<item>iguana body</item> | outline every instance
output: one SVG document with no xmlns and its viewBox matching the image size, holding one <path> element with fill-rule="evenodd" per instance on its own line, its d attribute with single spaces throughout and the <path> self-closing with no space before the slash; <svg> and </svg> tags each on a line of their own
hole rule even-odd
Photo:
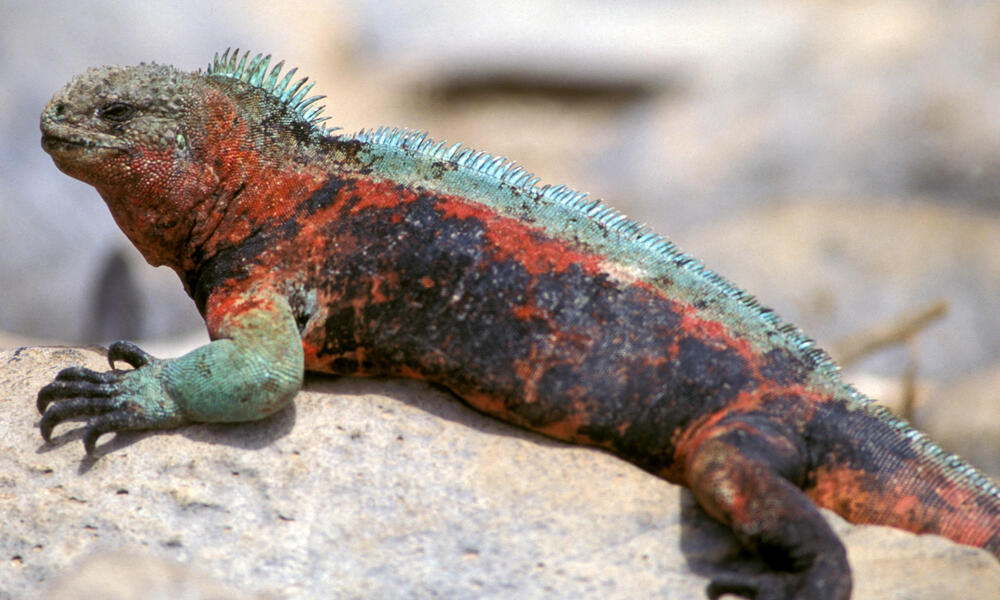
<svg viewBox="0 0 1000 600">
<path fill-rule="evenodd" d="M 690 487 L 701 505 L 776 569 L 772 575 L 719 580 L 709 592 L 733 591 L 770 598 L 847 598 L 851 587 L 845 551 L 813 504 L 831 508 L 853 522 L 886 524 L 918 532 L 936 533 L 1000 554 L 1000 488 L 842 382 L 832 362 L 802 334 L 662 238 L 600 203 L 560 187 L 537 187 L 535 178 L 501 158 L 433 143 L 420 134 L 385 129 L 348 136 L 331 135 L 303 99 L 307 89 L 261 58 L 226 52 L 203 73 L 183 73 L 166 66 L 104 67 L 79 76 L 53 98 L 42 115 L 43 145 L 62 171 L 97 187 L 121 227 L 151 264 L 173 267 L 204 317 L 213 342 L 177 359 L 156 360 L 126 342 L 113 345 L 109 357 L 131 363 L 136 369 L 101 373 L 71 367 L 38 394 L 43 437 L 68 417 L 91 416 L 83 438 L 89 452 L 102 432 L 261 418 L 281 408 L 300 388 L 304 369 L 346 375 L 400 375 L 441 384 L 481 411 L 561 440 L 603 447 L 661 477 Z"/>
</svg>

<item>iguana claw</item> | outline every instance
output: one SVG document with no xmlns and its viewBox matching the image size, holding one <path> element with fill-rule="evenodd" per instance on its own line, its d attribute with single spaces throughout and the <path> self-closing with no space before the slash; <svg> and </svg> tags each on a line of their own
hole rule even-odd
<svg viewBox="0 0 1000 600">
<path fill-rule="evenodd" d="M 126 341 L 118 341 L 111 344 L 108 351 L 108 361 L 113 370 L 115 367 L 115 362 L 119 360 L 124 361 L 134 368 L 138 368 L 146 365 L 156 360 L 154 357 L 140 348 L 134 343 Z"/>
<path fill-rule="evenodd" d="M 108 372 L 98 372 L 82 367 L 69 367 L 59 372 L 53 382 L 43 387 L 38 393 L 36 405 L 39 412 L 44 414 L 51 403 L 57 400 L 78 397 L 92 397 L 109 396 L 113 394 L 115 385 L 121 380 L 120 374 L 114 371 Z"/>
<path fill-rule="evenodd" d="M 103 433 L 148 427 L 153 421 L 141 405 L 141 393 L 148 384 L 156 384 L 155 375 L 146 371 L 159 361 L 131 342 L 116 342 L 109 347 L 108 358 L 113 370 L 106 372 L 100 372 L 82 367 L 69 367 L 59 372 L 54 380 L 39 391 L 36 405 L 42 416 L 39 425 L 42 438 L 50 443 L 53 429 L 64 421 L 80 417 L 91 417 L 84 429 L 83 440 L 87 454 L 93 454 L 98 439 Z M 134 369 L 124 370 L 115 369 L 115 361 L 127 362 Z"/>
</svg>

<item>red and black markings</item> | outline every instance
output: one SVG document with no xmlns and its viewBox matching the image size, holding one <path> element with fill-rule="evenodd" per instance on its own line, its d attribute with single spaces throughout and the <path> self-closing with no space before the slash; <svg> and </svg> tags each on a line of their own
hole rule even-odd
<svg viewBox="0 0 1000 600">
<path fill-rule="evenodd" d="M 741 394 L 751 394 L 765 379 L 800 382 L 799 360 L 778 349 L 760 358 L 742 341 L 729 337 L 726 327 L 699 317 L 693 307 L 685 307 L 644 283 L 624 284 L 599 270 L 603 257 L 549 236 L 524 221 L 499 215 L 481 205 L 456 198 L 362 177 L 327 180 L 286 219 L 273 223 L 207 263 L 197 276 L 199 305 L 215 286 L 247 279 L 296 282 L 285 289 L 303 333 L 308 368 L 346 374 L 393 374 L 424 378 L 446 386 L 478 408 L 518 424 L 563 439 L 605 446 L 652 471 L 662 472 L 673 464 L 677 432 L 704 416 L 724 410 Z M 326 318 L 313 321 L 303 300 L 312 290 Z"/>
<path fill-rule="evenodd" d="M 757 438 L 768 448 L 766 431 L 746 429 L 749 422 L 790 424 L 781 439 L 800 439 L 809 427 L 821 431 L 830 426 L 801 411 L 829 399 L 806 390 L 804 360 L 778 347 L 761 355 L 691 307 L 669 299 L 648 284 L 625 285 L 598 270 L 602 258 L 547 237 L 540 230 L 462 200 L 382 181 L 331 178 L 284 219 L 277 219 L 206 263 L 198 277 L 198 304 L 218 285 L 240 286 L 239 281 L 296 281 L 285 289 L 303 334 L 308 368 L 347 374 L 395 374 L 426 379 L 446 386 L 477 407 L 518 424 L 562 439 L 604 446 L 647 469 L 676 480 L 684 477 L 676 464 L 679 443 L 697 445 L 682 433 L 728 426 L 751 451 Z M 854 448 L 852 442 L 829 442 L 840 446 L 800 453 L 797 463 L 782 468 L 791 480 L 808 484 L 805 468 L 830 464 L 832 455 L 854 463 L 844 467 L 863 472 L 879 470 L 879 456 Z M 312 321 L 307 291 L 312 291 L 326 318 Z"/>
<path fill-rule="evenodd" d="M 818 408 L 818 416 L 808 422 L 803 434 L 810 441 L 811 463 L 816 466 L 802 485 L 806 493 L 817 504 L 834 510 L 852 522 L 890 525 L 911 531 L 936 533 L 960 542 L 985 548 L 1000 556 L 1000 530 L 996 530 L 997 499 L 958 475 L 947 462 L 948 456 L 939 450 L 931 452 L 915 437 L 901 435 L 898 426 L 862 410 L 851 410 L 844 404 L 830 403 Z"/>
</svg>

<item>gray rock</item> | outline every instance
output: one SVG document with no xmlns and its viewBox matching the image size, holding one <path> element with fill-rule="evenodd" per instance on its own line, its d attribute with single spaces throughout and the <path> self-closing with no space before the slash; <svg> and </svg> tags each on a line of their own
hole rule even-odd
<svg viewBox="0 0 1000 600">
<path fill-rule="evenodd" d="M 0 511 L 4 516 L 0 547 L 0 600 L 50 592 L 43 598 L 74 598 L 72 589 L 97 572 L 124 589 L 144 588 L 147 597 L 169 597 L 170 585 L 201 589 L 202 573 L 241 593 L 277 598 L 646 598 L 701 599 L 715 565 L 735 561 L 752 570 L 763 567 L 740 557 L 729 532 L 700 512 L 688 493 L 603 452 L 556 443 L 477 414 L 444 393 L 412 381 L 312 378 L 293 406 L 258 424 L 189 426 L 172 433 L 128 433 L 104 439 L 96 459 L 84 458 L 77 428 L 62 425 L 51 447 L 38 438 L 34 394 L 60 369 L 76 363 L 103 370 L 104 356 L 91 348 L 25 348 L 0 354 Z M 1000 564 L 986 552 L 932 536 L 916 536 L 888 528 L 851 526 L 829 513 L 830 522 L 847 545 L 855 574 L 856 599 L 986 597 L 1000 588 Z"/>
<path fill-rule="evenodd" d="M 552 183 L 595 184 L 589 191 L 613 190 L 615 203 L 669 233 L 773 202 L 800 202 L 816 195 L 929 197 L 995 209 L 998 201 L 1000 120 L 997 85 L 998 55 L 994 23 L 999 13 L 995 3 L 946 3 L 869 0 L 863 9 L 841 2 L 774 2 L 706 3 L 660 2 L 574 2 L 570 20 L 565 2 L 538 0 L 523 10 L 498 11 L 490 4 L 470 5 L 460 11 L 433 1 L 390 0 L 361 6 L 358 19 L 360 51 L 394 83 L 412 81 L 411 90 L 451 84 L 456 78 L 537 81 L 543 79 L 614 88 L 624 81 L 656 91 L 622 104 L 599 119 L 587 119 L 584 97 L 557 107 L 549 123 L 558 123 L 575 111 L 586 126 L 575 144 L 592 152 L 569 158 L 577 166 L 573 179 Z M 535 134 L 553 155 L 566 141 L 553 138 L 551 126 L 507 128 L 500 141 Z M 490 107 L 478 116 L 486 132 L 504 111 Z M 438 110 L 454 115 L 452 104 Z"/>
<path fill-rule="evenodd" d="M 1000 366 L 996 366 L 962 380 L 934 393 L 929 401 L 916 407 L 913 417 L 914 423 L 930 432 L 947 449 L 962 456 L 996 480 L 1000 480 L 1000 395 Z"/>
<path fill-rule="evenodd" d="M 75 564 L 60 577 L 57 583 L 43 594 L 43 600 L 92 600 L 96 598 L 108 600 L 252 600 L 255 596 L 235 591 L 230 588 L 186 565 L 166 559 L 153 557 L 138 550 L 134 552 L 120 552 L 94 554 Z"/>
</svg>

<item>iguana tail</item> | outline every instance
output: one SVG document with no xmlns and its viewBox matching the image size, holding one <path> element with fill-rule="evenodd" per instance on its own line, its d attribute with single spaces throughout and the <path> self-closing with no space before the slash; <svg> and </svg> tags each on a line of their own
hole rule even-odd
<svg viewBox="0 0 1000 600">
<path fill-rule="evenodd" d="M 1000 487 L 958 457 L 948 453 L 926 436 L 891 414 L 885 408 L 856 395 L 846 401 L 828 403 L 821 407 L 822 416 L 812 420 L 818 425 L 804 433 L 810 441 L 812 469 L 803 487 L 813 501 L 836 512 L 852 522 L 887 525 L 919 533 L 938 534 L 960 543 L 985 548 L 1000 559 Z"/>
</svg>

